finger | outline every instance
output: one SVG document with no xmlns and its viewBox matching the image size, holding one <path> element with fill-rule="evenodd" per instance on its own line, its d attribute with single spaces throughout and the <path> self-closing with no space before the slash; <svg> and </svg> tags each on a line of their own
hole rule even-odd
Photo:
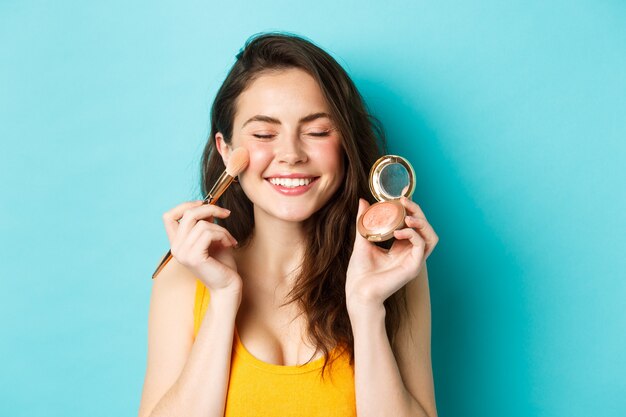
<svg viewBox="0 0 626 417">
<path fill-rule="evenodd" d="M 225 218 L 230 215 L 230 211 L 224 208 L 215 205 L 203 204 L 203 205 L 186 210 L 181 217 L 179 224 L 178 235 L 186 236 L 199 220 L 206 220 L 212 223 L 214 217 L 221 218 Z"/>
<path fill-rule="evenodd" d="M 213 231 L 217 233 L 223 233 L 227 237 L 229 241 L 231 246 L 235 246 L 237 243 L 236 239 L 233 237 L 227 229 L 219 225 L 210 222 L 205 220 L 199 220 L 193 227 L 192 229 L 185 239 L 185 243 L 181 245 L 181 249 L 183 246 L 188 247 L 192 246 L 205 231 Z"/>
<path fill-rule="evenodd" d="M 232 245 L 228 244 L 229 240 L 224 241 L 222 240 L 216 240 L 215 236 L 212 231 L 205 230 L 200 236 L 193 246 L 190 251 L 190 256 L 194 257 L 194 259 L 204 259 L 203 266 L 208 268 L 212 273 L 225 274 L 231 272 L 216 256 L 218 255 L 220 251 L 231 246 Z M 215 242 L 222 244 L 220 248 L 216 247 Z M 207 251 L 209 256 L 207 257 Z"/>
<path fill-rule="evenodd" d="M 414 247 L 419 248 L 423 251 L 426 246 L 426 242 L 422 236 L 413 229 L 407 227 L 407 228 L 397 230 L 393 233 L 394 237 L 400 241 L 407 241 L 411 243 Z M 392 245 L 391 249 L 394 249 Z M 391 252 L 392 250 L 388 251 Z"/>
<path fill-rule="evenodd" d="M 175 236 L 176 236 L 179 224 L 178 221 L 186 210 L 202 205 L 203 201 L 198 199 L 197 201 L 185 202 L 164 213 L 162 217 L 168 238 L 170 240 L 170 244 L 172 244 Z"/>
<path fill-rule="evenodd" d="M 358 225 L 358 220 L 361 215 L 369 208 L 370 204 L 365 199 L 361 198 L 359 198 L 359 201 L 357 215 L 357 223 Z"/>
<path fill-rule="evenodd" d="M 238 242 L 226 228 L 217 224 L 204 221 L 202 221 L 205 226 L 206 230 L 212 230 L 222 232 L 226 236 L 233 246 L 237 245 Z"/>
<path fill-rule="evenodd" d="M 413 216 L 406 216 L 405 221 L 406 225 L 417 230 L 421 234 L 424 239 L 426 243 L 426 248 L 427 256 L 431 253 L 438 242 L 438 237 L 434 230 L 425 218 L 420 218 Z"/>
<path fill-rule="evenodd" d="M 395 254 L 399 259 L 410 260 L 408 263 L 406 261 L 401 263 L 413 274 L 417 274 L 417 270 L 425 258 L 425 243 L 424 241 L 415 230 L 407 228 L 394 231 L 394 236 L 396 240 L 390 251 L 390 254 Z"/>
<path fill-rule="evenodd" d="M 204 230 L 199 236 L 198 238 L 188 250 L 192 259 L 201 260 L 205 263 L 208 258 L 214 258 L 219 251 L 225 248 L 231 248 L 234 246 L 229 238 L 223 231 L 209 230 Z"/>
<path fill-rule="evenodd" d="M 358 212 L 356 218 L 356 231 L 355 235 L 354 248 L 356 248 L 360 245 L 368 243 L 368 240 L 361 235 L 358 230 L 358 225 L 361 217 L 370 206 L 366 199 L 359 198 Z"/>
<path fill-rule="evenodd" d="M 405 208 L 409 214 L 410 215 L 417 217 L 421 217 L 426 218 L 426 217 L 423 211 L 419 205 L 408 198 L 403 196 L 400 200 L 401 203 Z"/>
<path fill-rule="evenodd" d="M 423 234 L 427 243 L 427 247 L 426 256 L 430 255 L 430 254 L 434 249 L 439 240 L 438 236 L 430 224 L 427 220 L 425 215 L 423 211 L 419 205 L 404 196 L 401 201 L 412 218 L 413 218 L 422 220 L 416 220 L 417 223 L 424 223 L 424 227 L 418 229 L 426 233 Z"/>
<path fill-rule="evenodd" d="M 210 248 L 217 243 L 223 247 L 233 247 L 235 244 L 225 229 L 221 228 L 203 228 L 199 227 L 194 229 L 192 234 L 188 235 L 187 239 L 176 249 L 177 256 L 184 259 L 190 263 L 193 263 L 212 255 L 209 252 Z"/>
</svg>

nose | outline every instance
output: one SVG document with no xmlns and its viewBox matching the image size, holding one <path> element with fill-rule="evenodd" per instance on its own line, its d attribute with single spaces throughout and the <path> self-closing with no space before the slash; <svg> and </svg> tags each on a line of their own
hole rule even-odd
<svg viewBox="0 0 626 417">
<path fill-rule="evenodd" d="M 276 154 L 279 162 L 291 165 L 306 162 L 308 159 L 306 152 L 300 139 L 297 134 L 293 134 L 282 138 L 278 142 L 278 147 Z"/>
</svg>

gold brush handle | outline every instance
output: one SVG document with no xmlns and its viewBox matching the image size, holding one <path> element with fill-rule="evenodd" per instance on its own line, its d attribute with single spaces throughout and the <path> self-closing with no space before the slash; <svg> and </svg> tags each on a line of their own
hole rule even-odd
<svg viewBox="0 0 626 417">
<path fill-rule="evenodd" d="M 219 178 L 212 189 L 207 195 L 203 201 L 203 204 L 215 204 L 218 198 L 223 194 L 233 181 L 235 178 L 227 174 L 226 170 Z M 160 263 L 152 275 L 153 280 L 158 274 L 167 264 L 172 258 L 171 249 L 170 249 Z"/>
<path fill-rule="evenodd" d="M 158 274 L 172 258 L 171 249 L 170 251 L 169 249 L 167 253 L 160 263 L 155 271 L 152 275 L 152 279 L 154 279 Z"/>
</svg>

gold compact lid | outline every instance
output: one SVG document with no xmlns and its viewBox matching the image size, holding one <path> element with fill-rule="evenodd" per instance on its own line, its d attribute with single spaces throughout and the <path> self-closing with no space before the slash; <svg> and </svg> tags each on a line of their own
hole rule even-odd
<svg viewBox="0 0 626 417">
<path fill-rule="evenodd" d="M 415 173 L 410 163 L 403 157 L 396 155 L 385 155 L 378 159 L 374 164 L 370 172 L 369 181 L 370 190 L 375 198 L 379 201 L 395 200 L 399 199 L 403 196 L 410 198 L 414 191 L 415 187 Z"/>
</svg>

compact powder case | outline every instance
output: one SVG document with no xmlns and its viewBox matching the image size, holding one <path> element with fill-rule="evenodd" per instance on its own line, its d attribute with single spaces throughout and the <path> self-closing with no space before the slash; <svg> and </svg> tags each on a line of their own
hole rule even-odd
<svg viewBox="0 0 626 417">
<path fill-rule="evenodd" d="M 369 178 L 369 186 L 372 194 L 378 202 L 370 206 L 358 220 L 358 231 L 365 238 L 373 242 L 380 242 L 388 240 L 393 237 L 394 231 L 405 227 L 406 210 L 399 200 L 404 196 L 410 199 L 415 187 L 415 175 L 412 165 L 405 159 L 396 155 L 385 155 L 377 160 L 372 167 Z"/>
</svg>

